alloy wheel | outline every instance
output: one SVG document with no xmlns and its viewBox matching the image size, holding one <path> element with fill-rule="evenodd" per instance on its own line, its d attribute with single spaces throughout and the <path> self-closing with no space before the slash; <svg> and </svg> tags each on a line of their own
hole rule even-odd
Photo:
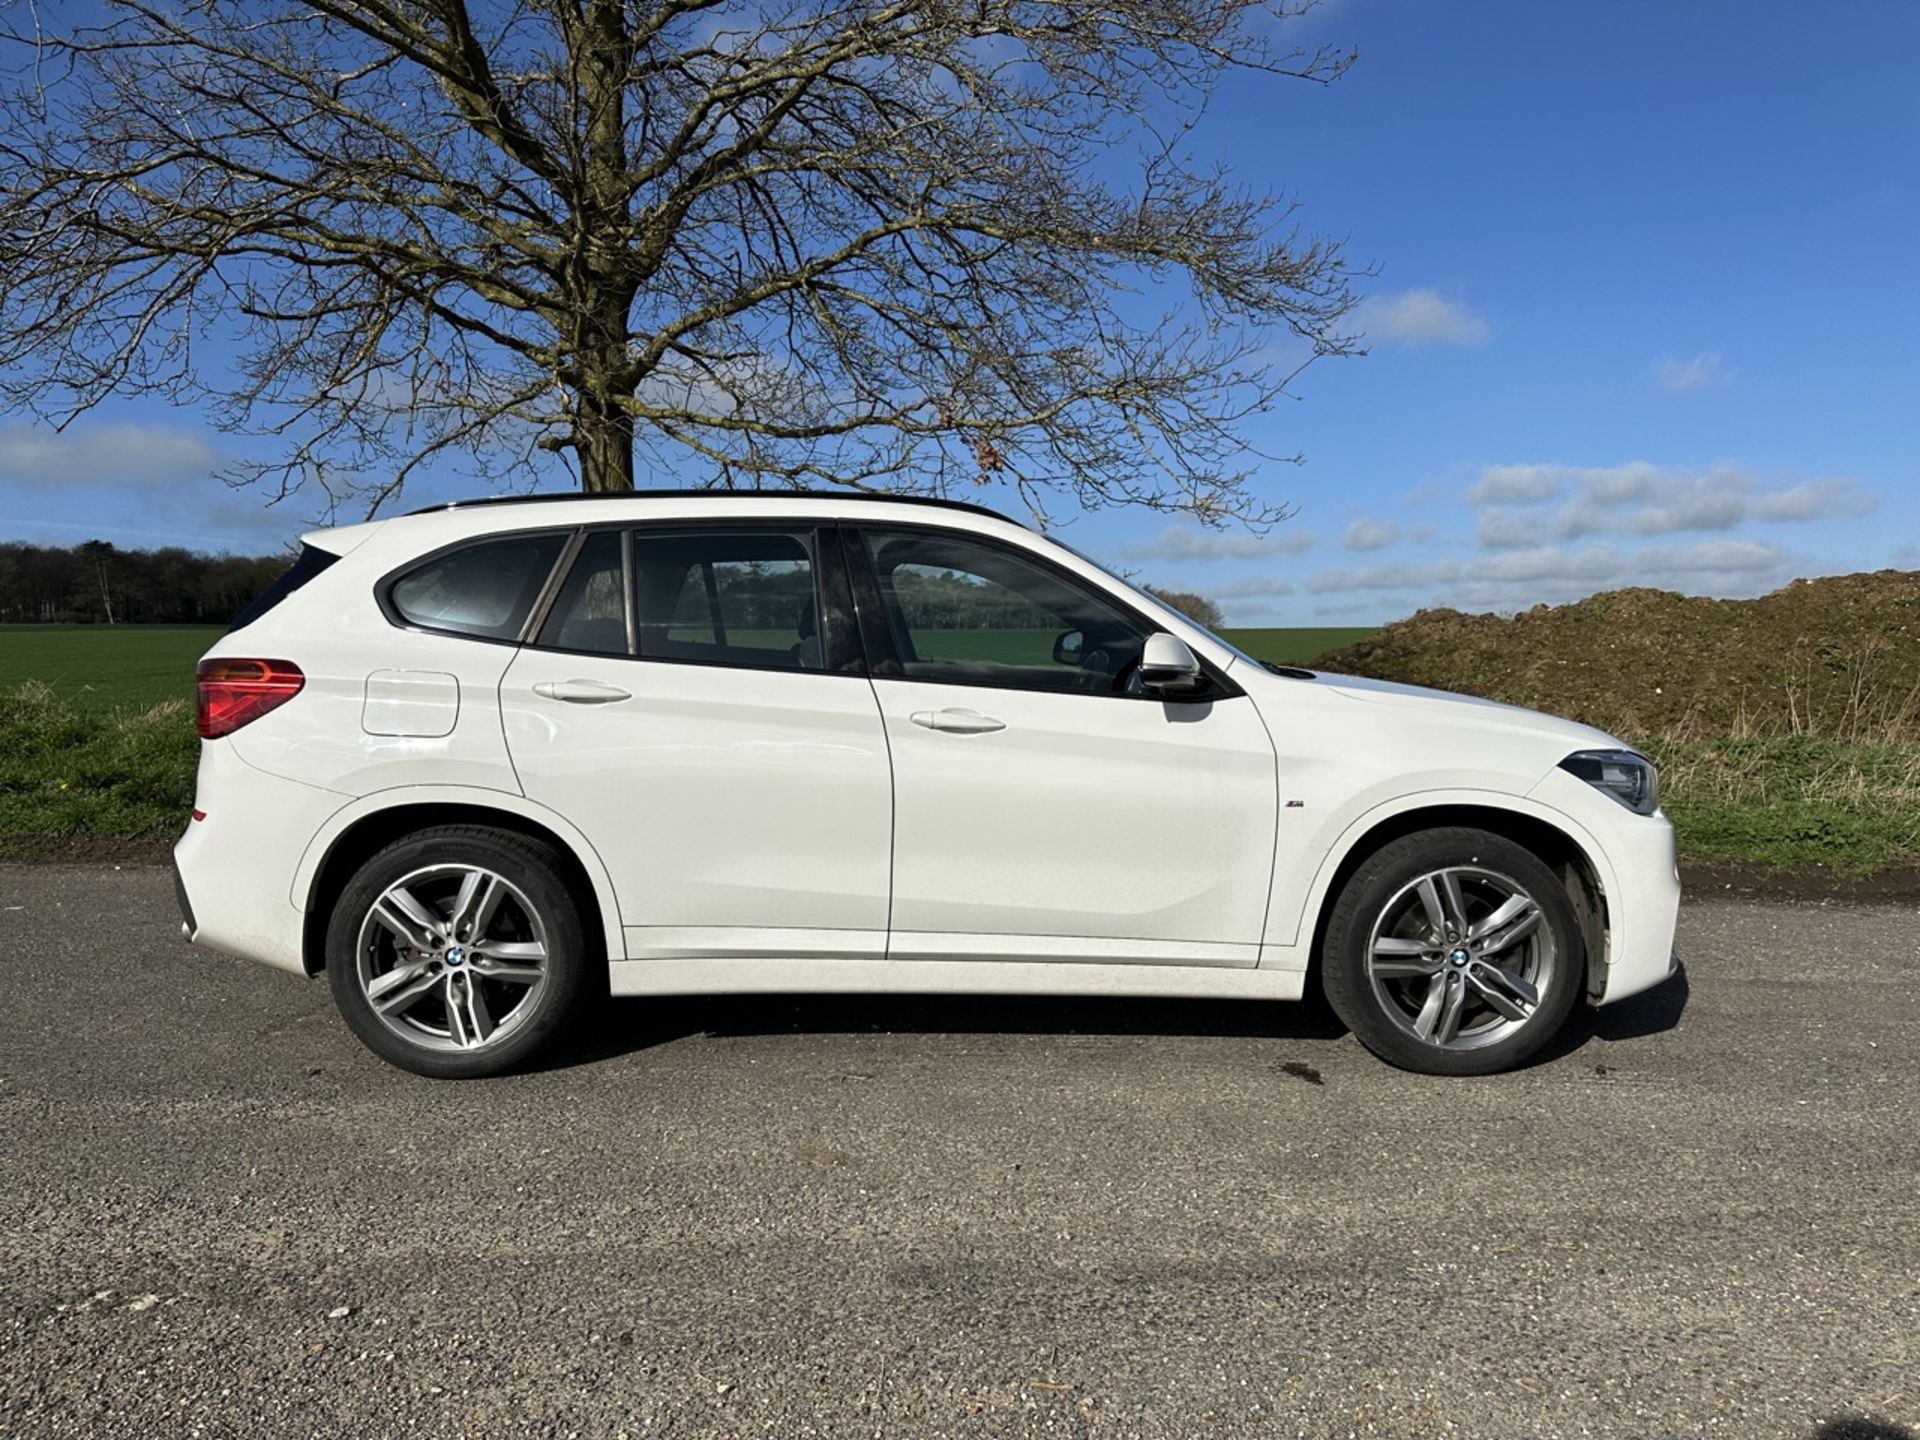
<svg viewBox="0 0 1920 1440">
<path fill-rule="evenodd" d="M 411 1043 L 435 1050 L 469 1052 L 500 1044 L 534 1013 L 548 978 L 547 925 L 525 892 L 494 871 L 472 864 L 438 864 L 416 870 L 389 884 L 362 919 L 356 949 L 359 986 L 369 1007 L 383 1025 Z"/>
<path fill-rule="evenodd" d="M 1420 876 L 1390 898 L 1372 928 L 1366 954 L 1366 974 L 1377 1001 L 1392 1023 L 1421 1042 L 1445 1050 L 1474 1050 L 1507 1039 L 1531 1019 L 1558 978 L 1558 959 L 1552 931 L 1538 902 L 1519 882 L 1490 869 L 1471 865 L 1445 868 Z"/>
</svg>

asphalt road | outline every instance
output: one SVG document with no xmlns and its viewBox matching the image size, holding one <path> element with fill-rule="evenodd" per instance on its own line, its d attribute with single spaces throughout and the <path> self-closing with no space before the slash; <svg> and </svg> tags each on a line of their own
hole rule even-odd
<svg viewBox="0 0 1920 1440">
<path fill-rule="evenodd" d="M 495 1082 L 440 1085 L 383 1068 L 336 1023 L 325 989 L 181 945 L 164 871 L 0 868 L 0 1135 L 0 1433 L 26 1436 L 1047 1435 L 1908 1437 L 1920 1424 L 1920 916 L 1913 911 L 1698 901 L 1682 919 L 1691 980 L 1585 1020 L 1548 1061 L 1506 1078 L 1445 1082 L 1390 1071 L 1312 1010 L 1203 1004 L 826 999 L 617 1003 L 550 1069 Z"/>
</svg>

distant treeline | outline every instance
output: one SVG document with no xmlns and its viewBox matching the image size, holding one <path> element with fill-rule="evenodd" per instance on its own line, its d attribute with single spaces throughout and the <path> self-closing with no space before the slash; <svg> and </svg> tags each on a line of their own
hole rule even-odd
<svg viewBox="0 0 1920 1440">
<path fill-rule="evenodd" d="M 243 556 L 206 554 L 179 547 L 127 551 L 104 541 L 88 541 L 72 547 L 41 546 L 19 542 L 0 542 L 0 623 L 224 623 L 288 567 L 291 555 Z"/>
</svg>

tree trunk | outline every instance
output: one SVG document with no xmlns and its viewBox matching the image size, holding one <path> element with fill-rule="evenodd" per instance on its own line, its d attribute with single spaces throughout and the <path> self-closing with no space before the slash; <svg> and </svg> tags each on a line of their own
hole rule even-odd
<svg viewBox="0 0 1920 1440">
<path fill-rule="evenodd" d="M 582 391 L 576 403 L 573 429 L 583 491 L 590 493 L 622 493 L 634 490 L 634 424 L 632 416 L 617 404 L 608 402 L 604 397 Z"/>
<path fill-rule="evenodd" d="M 625 77 L 633 55 L 623 0 L 592 0 L 585 14 L 578 46 L 580 97 L 586 113 L 584 190 L 577 219 L 583 244 L 579 260 L 581 316 L 575 360 L 581 371 L 574 407 L 574 435 L 583 488 L 587 493 L 628 492 L 634 490 L 634 419 L 617 401 L 631 389 L 628 325 L 634 291 L 626 273 L 626 232 L 630 216 L 625 125 Z"/>
</svg>

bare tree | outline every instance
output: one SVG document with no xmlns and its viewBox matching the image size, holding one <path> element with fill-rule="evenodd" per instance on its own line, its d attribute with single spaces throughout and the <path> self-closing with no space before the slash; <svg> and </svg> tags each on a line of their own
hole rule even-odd
<svg viewBox="0 0 1920 1440">
<path fill-rule="evenodd" d="M 1169 589 L 1149 585 L 1144 587 L 1148 593 L 1178 612 L 1211 629 L 1218 629 L 1224 622 L 1224 612 L 1217 602 L 1193 592 Z"/>
<path fill-rule="evenodd" d="M 40 8 L 11 10 L 7 93 L 0 100 L 0 403 L 61 424 L 112 395 L 157 394 L 212 406 L 226 429 L 274 437 L 275 460 L 241 472 L 286 494 L 307 482 L 377 508 L 422 465 L 445 457 L 524 488 L 559 453 L 589 491 L 631 489 L 637 468 L 724 486 L 821 484 L 944 492 L 1004 481 L 1041 514 L 1050 495 L 1261 523 L 1282 513 L 1251 488 L 1241 422 L 1273 402 L 1306 358 L 1348 350 L 1349 270 L 1338 245 L 1297 234 L 1288 202 L 1248 191 L 1193 155 L 1193 127 L 1229 71 L 1331 81 L 1352 56 L 1275 40 L 1308 0 L 215 0 L 108 0 L 100 26 L 51 29 Z"/>
</svg>

